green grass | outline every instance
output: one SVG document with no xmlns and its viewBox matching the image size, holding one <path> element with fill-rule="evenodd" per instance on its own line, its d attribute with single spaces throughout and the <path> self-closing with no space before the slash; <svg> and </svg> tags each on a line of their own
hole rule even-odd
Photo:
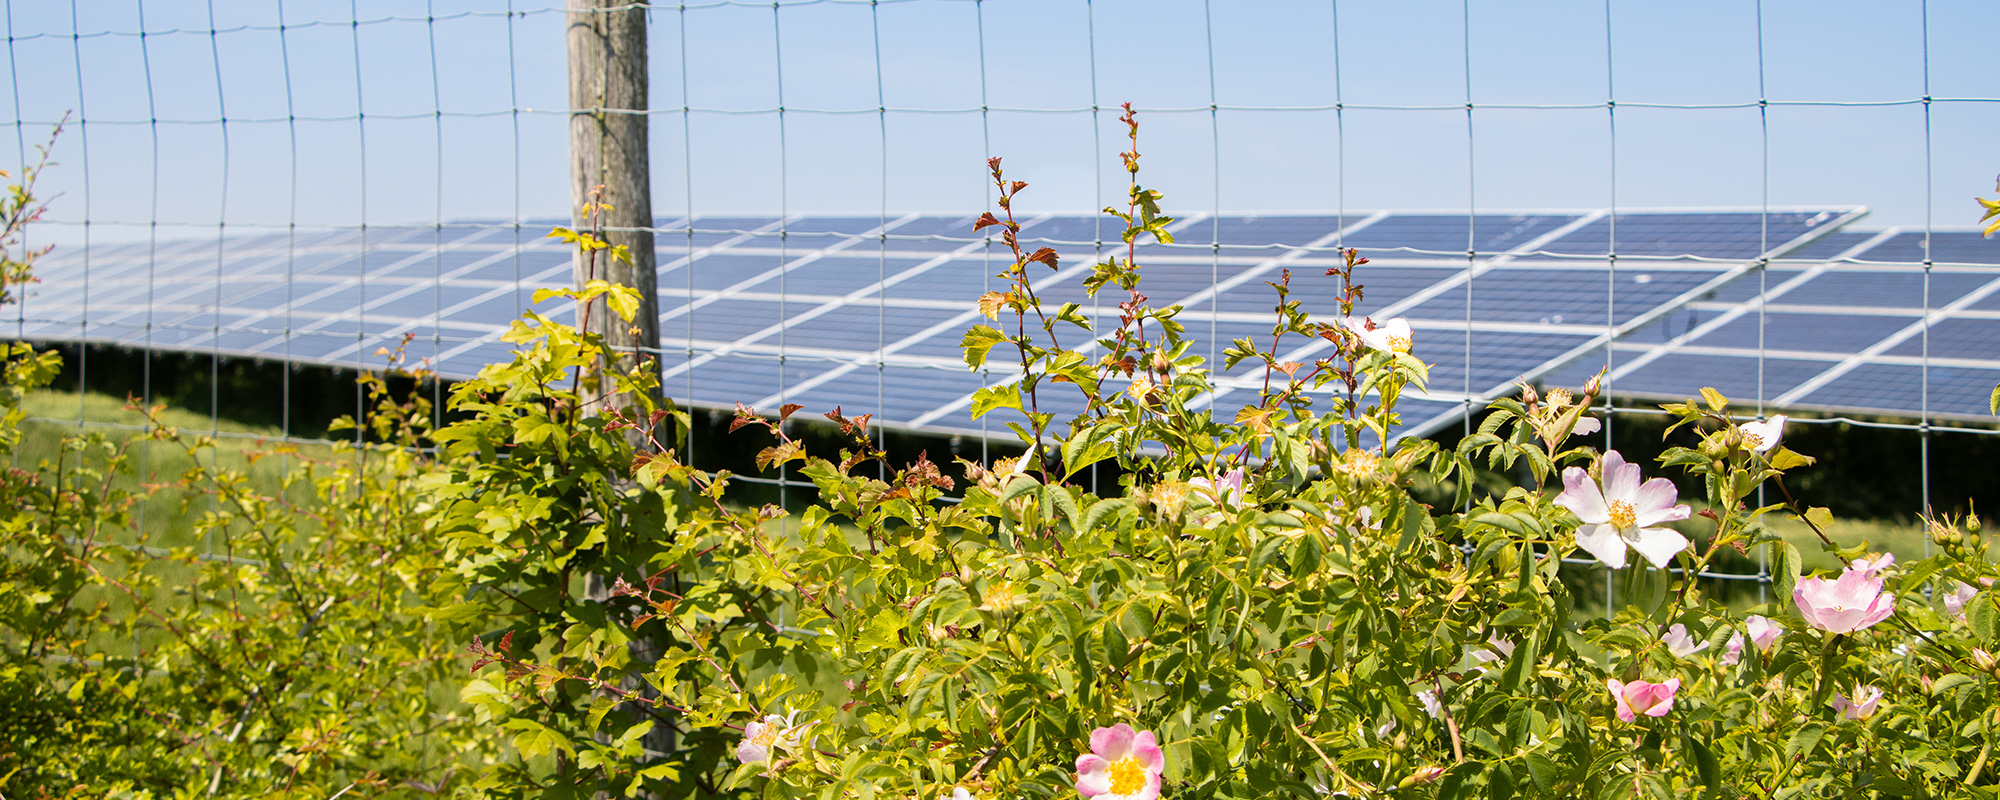
<svg viewBox="0 0 2000 800">
<path fill-rule="evenodd" d="M 118 398 L 94 393 L 39 391 L 26 396 L 21 409 L 31 419 L 23 424 L 21 440 L 13 456 L 13 466 L 59 474 L 72 474 L 80 454 L 64 450 L 63 440 L 93 434 L 128 448 L 134 473 L 112 477 L 110 487 L 134 492 L 143 498 L 135 508 L 136 524 L 129 537 L 119 537 L 122 543 L 159 547 L 204 546 L 192 533 L 195 521 L 209 509 L 209 494 L 184 484 L 183 477 L 197 465 L 245 472 L 253 489 L 272 496 L 283 490 L 283 474 L 298 462 L 281 452 L 287 446 L 279 429 L 247 425 L 171 407 L 161 413 L 161 422 L 180 433 L 184 442 L 212 434 L 213 446 L 191 452 L 183 442 L 146 439 L 147 415 Z M 324 459 L 335 455 L 332 447 L 320 444 L 293 444 L 297 457 Z M 310 493 L 301 487 L 291 491 L 293 501 L 310 501 Z"/>
</svg>

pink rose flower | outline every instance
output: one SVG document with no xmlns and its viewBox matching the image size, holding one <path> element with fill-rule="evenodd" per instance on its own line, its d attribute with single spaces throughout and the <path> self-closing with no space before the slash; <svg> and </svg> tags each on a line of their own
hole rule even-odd
<svg viewBox="0 0 2000 800">
<path fill-rule="evenodd" d="M 1962 620 L 1965 616 L 1964 606 L 1977 595 L 1978 589 L 1972 585 L 1961 582 L 1955 582 L 1955 586 L 1951 592 L 1945 594 L 1943 598 L 1943 604 L 1948 613 Z"/>
<path fill-rule="evenodd" d="M 1405 318 L 1394 318 L 1378 324 L 1371 319 L 1344 317 L 1341 323 L 1364 342 L 1369 348 L 1384 352 L 1408 353 L 1412 351 L 1413 333 L 1411 326 Z"/>
<path fill-rule="evenodd" d="M 1690 507 L 1676 503 L 1678 493 L 1671 482 L 1661 477 L 1642 483 L 1639 465 L 1628 464 L 1617 451 L 1606 452 L 1602 460 L 1602 486 L 1581 467 L 1570 467 L 1563 472 L 1565 489 L 1554 502 L 1571 511 L 1584 523 L 1575 534 L 1576 545 L 1613 569 L 1625 567 L 1628 548 L 1636 550 L 1657 567 L 1665 569 L 1676 554 L 1687 548 L 1690 541 L 1672 529 L 1657 526 L 1665 522 L 1688 519 Z"/>
<path fill-rule="evenodd" d="M 1802 616 L 1813 626 L 1834 633 L 1850 633 L 1877 624 L 1890 616 L 1894 609 L 1894 596 L 1883 592 L 1883 579 L 1870 576 L 1867 570 L 1849 569 L 1836 580 L 1817 578 L 1801 578 L 1796 585 L 1793 598 Z"/>
<path fill-rule="evenodd" d="M 1862 685 L 1857 685 L 1851 695 L 1836 694 L 1828 704 L 1845 720 L 1865 720 L 1874 713 L 1883 693 L 1879 688 Z"/>
<path fill-rule="evenodd" d="M 1626 722 L 1633 722 L 1638 715 L 1661 717 L 1671 711 L 1680 683 L 1678 677 L 1658 684 L 1641 681 L 1623 683 L 1614 678 L 1607 681 L 1607 687 L 1615 700 L 1617 717 Z"/>
<path fill-rule="evenodd" d="M 770 761 L 777 750 L 796 748 L 800 732 L 793 724 L 797 713 L 795 709 L 786 716 L 768 715 L 761 720 L 750 721 L 743 727 L 743 738 L 735 752 L 739 760 L 745 763 L 758 763 Z"/>
<path fill-rule="evenodd" d="M 1885 553 L 1873 559 L 1864 558 L 1853 560 L 1847 570 L 1864 572 L 1869 579 L 1874 579 L 1880 577 L 1880 573 L 1893 565 L 1896 559 L 1892 553 Z"/>
<path fill-rule="evenodd" d="M 1196 477 L 1189 480 L 1188 485 L 1202 490 L 1203 494 L 1211 498 L 1216 505 L 1227 507 L 1240 507 L 1244 505 L 1244 487 L 1245 473 L 1241 467 L 1224 474 L 1219 480 L 1212 482 L 1204 477 Z"/>
<path fill-rule="evenodd" d="M 1749 640 L 1760 650 L 1768 654 L 1773 645 L 1782 633 L 1783 629 L 1781 625 L 1765 617 L 1758 615 L 1751 615 L 1745 618 L 1745 627 L 1750 636 Z M 1738 631 L 1728 642 L 1728 652 L 1721 660 L 1721 666 L 1731 666 L 1738 663 L 1745 641 L 1744 634 Z"/>
<path fill-rule="evenodd" d="M 1160 795 L 1161 775 L 1164 768 L 1164 757 L 1152 732 L 1135 730 L 1124 722 L 1111 727 L 1095 729 L 1091 735 L 1091 753 L 1078 756 L 1076 763 L 1076 789 L 1083 797 L 1104 800 L 1157 800 Z"/>
<path fill-rule="evenodd" d="M 1782 438 L 1784 426 L 1787 420 L 1786 415 L 1776 415 L 1765 421 L 1744 423 L 1738 426 L 1746 448 L 1754 452 L 1768 452 L 1777 446 Z"/>
<path fill-rule="evenodd" d="M 1661 640 L 1675 657 L 1685 659 L 1711 647 L 1707 641 L 1698 641 L 1693 639 L 1683 624 L 1675 623 L 1668 630 Z"/>
</svg>

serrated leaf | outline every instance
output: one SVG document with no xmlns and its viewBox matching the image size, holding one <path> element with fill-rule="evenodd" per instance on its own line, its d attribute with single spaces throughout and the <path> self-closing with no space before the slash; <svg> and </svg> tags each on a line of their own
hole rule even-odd
<svg viewBox="0 0 2000 800">
<path fill-rule="evenodd" d="M 972 369 L 980 369 L 984 364 L 990 349 L 1007 341 L 1006 336 L 996 329 L 983 324 L 973 326 L 962 336 L 961 345 L 964 352 L 963 360 Z"/>
<path fill-rule="evenodd" d="M 971 416 L 976 419 L 994 410 L 1008 408 L 1018 411 L 1024 411 L 1020 396 L 1018 384 L 1009 383 L 1001 386 L 983 388 L 976 391 L 971 409 Z"/>
<path fill-rule="evenodd" d="M 1933 682 L 1930 690 L 1933 697 L 1941 697 L 1954 690 L 1968 685 L 1976 683 L 1976 679 L 1968 675 L 1956 673 L 1943 675 Z"/>
<path fill-rule="evenodd" d="M 1809 756 L 1825 733 L 1825 727 L 1821 723 L 1813 722 L 1808 722 L 1799 729 L 1788 741 L 1785 750 L 1786 761 L 1790 761 Z"/>
<path fill-rule="evenodd" d="M 1727 408 L 1727 399 L 1718 391 L 1711 387 L 1703 387 L 1700 391 L 1705 402 L 1712 411 L 1720 413 Z"/>
<path fill-rule="evenodd" d="M 1975 636 L 1988 647 L 1994 646 L 1996 631 L 1996 617 L 2000 617 L 2000 611 L 1996 611 L 1994 593 L 1989 590 L 1976 595 L 1972 601 L 1966 604 L 1965 610 L 1969 624 Z"/>
<path fill-rule="evenodd" d="M 1816 458 L 1799 454 L 1789 449 L 1781 447 L 1768 458 L 1771 468 L 1782 471 L 1804 466 L 1809 466 L 1816 462 Z"/>
</svg>

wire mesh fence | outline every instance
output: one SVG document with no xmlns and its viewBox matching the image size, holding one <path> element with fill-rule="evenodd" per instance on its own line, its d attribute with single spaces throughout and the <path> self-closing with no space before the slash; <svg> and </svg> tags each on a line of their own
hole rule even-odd
<svg viewBox="0 0 2000 800">
<path fill-rule="evenodd" d="M 1957 199 L 1982 189 L 2000 106 L 1978 66 L 1993 9 L 1938 1 L 1886 9 L 1751 1 L 1671 9 L 1616 3 L 1543 9 L 1468 2 L 1271 4 L 819 0 L 648 4 L 653 95 L 649 109 L 570 109 L 564 90 L 564 7 L 483 1 L 412 4 L 7 4 L 11 128 L 20 162 L 65 118 L 48 184 L 61 193 L 35 237 L 59 247 L 39 266 L 42 283 L 11 311 L 15 338 L 75 345 L 76 423 L 112 426 L 83 412 L 109 350 L 138 353 L 138 396 L 150 405 L 159 369 L 190 373 L 213 434 L 252 408 L 287 441 L 321 441 L 294 418 L 301 402 L 327 399 L 288 365 L 261 383 L 228 380 L 229 365 L 249 360 L 367 370 L 398 344 L 455 378 L 508 354 L 501 335 L 538 288 L 571 281 L 570 254 L 542 234 L 570 217 L 565 134 L 573 113 L 646 113 L 651 119 L 664 385 L 669 397 L 705 409 L 797 403 L 873 414 L 887 427 L 987 441 L 1012 439 L 999 416 L 971 418 L 970 395 L 1010 375 L 964 370 L 955 344 L 996 269 L 993 241 L 970 225 L 991 200 L 984 162 L 995 155 L 1034 185 L 1027 236 L 1063 251 L 1051 292 L 1100 316 L 1116 312 L 1071 289 L 1117 233 L 1094 212 L 1123 196 L 1117 102 L 1133 100 L 1143 122 L 1148 184 L 1167 189 L 1177 242 L 1141 249 L 1154 301 L 1181 303 L 1213 362 L 1230 339 L 1268 329 L 1265 281 L 1330 265 L 1350 246 L 1371 257 L 1369 314 L 1414 318 L 1435 390 L 1409 402 L 1410 432 L 1471 431 L 1478 409 L 1519 380 L 1573 386 L 1606 369 L 1606 446 L 1647 402 L 1718 384 L 1753 418 L 1797 410 L 1794 422 L 1902 428 L 1922 439 L 1919 497 L 1930 498 L 1930 447 L 1938 435 L 1986 434 L 1983 392 L 1999 381 L 2000 259 Z M 1225 370 L 1209 403 L 1222 416 L 1246 401 L 1253 377 Z M 1717 578 L 1769 582 L 1765 568 Z"/>
</svg>

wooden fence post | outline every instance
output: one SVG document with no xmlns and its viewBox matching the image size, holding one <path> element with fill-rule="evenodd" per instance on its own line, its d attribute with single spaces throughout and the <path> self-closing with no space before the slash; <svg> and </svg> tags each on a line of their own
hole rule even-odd
<svg viewBox="0 0 2000 800">
<path fill-rule="evenodd" d="M 657 373 L 659 338 L 652 208 L 650 194 L 647 33 L 647 10 L 626 0 L 571 0 L 567 31 L 573 219 L 580 230 L 589 223 L 580 212 L 600 186 L 602 202 L 612 207 L 602 218 L 611 244 L 628 246 L 633 259 L 629 265 L 604 257 L 589 259 L 580 253 L 573 262 L 577 287 L 594 278 L 637 288 L 643 301 L 636 317 L 629 325 L 600 304 L 589 315 L 588 326 L 622 353 L 633 354 L 608 367 L 628 371 L 642 354 Z M 617 398 L 592 394 L 584 400 L 626 406 Z"/>
<path fill-rule="evenodd" d="M 567 39 L 573 224 L 581 231 L 589 227 L 584 208 L 593 198 L 611 208 L 601 218 L 609 243 L 627 247 L 632 257 L 628 265 L 599 253 L 594 259 L 581 252 L 574 256 L 574 281 L 580 289 L 588 280 L 599 279 L 637 289 L 642 300 L 636 318 L 627 324 L 601 302 L 587 315 L 587 330 L 603 335 L 612 348 L 623 354 L 616 363 L 603 365 L 606 371 L 625 372 L 645 362 L 658 374 L 659 327 L 649 161 L 647 10 L 626 0 L 569 0 Z M 609 391 L 614 384 L 600 373 L 596 391 L 587 391 L 582 399 L 589 411 L 631 408 L 631 400 Z M 675 748 L 674 730 L 666 725 L 658 725 L 640 740 L 643 747 L 655 753 L 671 753 Z M 595 571 L 586 578 L 586 595 L 600 603 L 610 600 L 609 576 Z M 637 663 L 651 664 L 660 654 L 656 643 L 639 639 L 628 646 Z M 637 677 L 626 680 L 625 688 L 651 698 L 653 690 Z M 627 429 L 625 435 L 637 448 L 643 441 L 643 429 Z"/>
</svg>

